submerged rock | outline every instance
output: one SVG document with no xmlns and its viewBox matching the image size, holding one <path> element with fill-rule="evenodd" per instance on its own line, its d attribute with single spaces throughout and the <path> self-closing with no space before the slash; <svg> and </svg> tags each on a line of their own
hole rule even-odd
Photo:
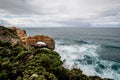
<svg viewBox="0 0 120 80">
<path fill-rule="evenodd" d="M 120 69 L 120 64 L 116 64 L 118 63 L 114 64 L 110 67 L 115 71 L 119 71 Z"/>
</svg>

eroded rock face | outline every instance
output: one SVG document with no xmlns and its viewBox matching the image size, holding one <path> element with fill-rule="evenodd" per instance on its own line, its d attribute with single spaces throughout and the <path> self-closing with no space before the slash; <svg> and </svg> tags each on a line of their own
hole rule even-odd
<svg viewBox="0 0 120 80">
<path fill-rule="evenodd" d="M 52 50 L 54 50 L 55 46 L 55 41 L 51 38 L 47 36 L 43 35 L 39 35 L 31 36 L 27 37 L 26 31 L 15 27 L 11 27 L 13 28 L 9 28 L 11 29 L 17 33 L 17 34 L 20 38 L 23 44 L 27 46 L 33 46 L 37 43 L 35 42 L 39 42 L 40 41 L 45 43 L 47 47 L 48 48 Z"/>
<path fill-rule="evenodd" d="M 22 44 L 22 43 L 21 39 L 17 36 L 16 31 L 13 30 L 5 27 L 4 26 L 0 26 L 0 40 L 5 42 L 9 42 L 13 45 L 18 44 L 16 43 Z"/>
<path fill-rule="evenodd" d="M 36 36 L 29 37 L 27 38 L 26 43 L 28 45 L 34 46 L 32 45 L 37 44 L 35 43 L 40 41 L 45 43 L 47 47 L 48 48 L 52 50 L 54 50 L 55 46 L 55 41 L 51 38 L 47 36 L 43 35 L 34 35 Z"/>
<path fill-rule="evenodd" d="M 17 37 L 18 35 L 24 44 L 27 38 L 27 36 L 26 31 L 19 28 L 13 27 L 9 28 L 16 32 L 17 35 Z"/>
</svg>

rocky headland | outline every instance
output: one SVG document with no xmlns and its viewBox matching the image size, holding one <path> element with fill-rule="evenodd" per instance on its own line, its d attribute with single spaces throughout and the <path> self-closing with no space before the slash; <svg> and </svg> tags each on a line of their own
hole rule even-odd
<svg viewBox="0 0 120 80">
<path fill-rule="evenodd" d="M 55 40 L 50 37 L 42 35 L 28 36 L 27 37 L 26 31 L 15 27 L 9 28 L 3 27 L 5 26 L 0 26 L 0 80 L 112 80 L 110 79 L 103 79 L 97 76 L 86 76 L 85 73 L 84 75 L 80 69 L 76 69 L 74 68 L 70 70 L 63 67 L 63 63 L 60 59 L 60 55 L 55 51 L 54 52 L 55 44 Z M 35 49 L 34 44 L 39 41 L 43 41 L 42 42 L 46 43 L 46 48 L 36 48 Z"/>
<path fill-rule="evenodd" d="M 16 31 L 16 34 L 21 40 L 24 45 L 28 47 L 29 46 L 35 46 L 35 43 L 41 41 L 39 42 L 43 42 L 46 43 L 46 47 L 49 49 L 54 50 L 55 46 L 55 41 L 50 37 L 43 35 L 27 36 L 26 31 L 19 28 L 13 27 L 9 28 L 14 31 L 15 33 Z"/>
</svg>

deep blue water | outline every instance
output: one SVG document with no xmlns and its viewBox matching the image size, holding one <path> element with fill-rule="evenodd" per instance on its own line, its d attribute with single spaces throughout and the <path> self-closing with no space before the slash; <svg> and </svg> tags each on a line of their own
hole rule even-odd
<svg viewBox="0 0 120 80">
<path fill-rule="evenodd" d="M 60 53 L 61 59 L 65 61 L 64 66 L 71 69 L 72 68 L 74 67 L 79 68 L 83 71 L 84 74 L 91 75 L 97 75 L 101 77 L 108 78 L 112 78 L 116 80 L 120 80 L 120 28 L 25 28 L 29 36 L 37 35 L 40 34 L 47 35 L 51 37 L 53 37 L 56 42 L 56 48 L 55 50 Z"/>
</svg>

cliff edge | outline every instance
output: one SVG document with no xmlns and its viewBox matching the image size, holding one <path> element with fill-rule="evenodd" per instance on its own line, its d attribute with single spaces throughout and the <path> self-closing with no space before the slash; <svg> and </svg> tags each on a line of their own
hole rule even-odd
<svg viewBox="0 0 120 80">
<path fill-rule="evenodd" d="M 13 45 L 18 44 L 16 43 L 22 44 L 22 42 L 20 38 L 14 30 L 7 28 L 3 26 L 0 26 L 0 40 L 5 42 L 9 42 Z"/>
<path fill-rule="evenodd" d="M 27 46 L 37 46 L 35 44 L 38 42 L 44 42 L 45 43 L 47 48 L 53 50 L 55 49 L 55 43 L 54 39 L 53 39 L 50 37 L 43 35 L 27 36 L 26 31 L 19 28 L 13 27 L 9 28 L 14 31 L 15 33 L 16 31 L 17 37 L 18 35 L 24 45 Z"/>
<path fill-rule="evenodd" d="M 72 70 L 66 69 L 62 66 L 63 64 L 63 62 L 59 59 L 61 58 L 59 54 L 56 52 L 52 50 L 48 49 L 37 48 L 36 50 L 35 48 L 29 49 L 27 48 L 23 45 L 21 45 L 23 42 L 20 36 L 18 36 L 17 32 L 14 31 L 14 30 L 6 28 L 2 26 L 0 26 L 0 80 L 112 80 L 110 79 L 103 79 L 97 76 L 86 76 L 85 73 L 84 75 L 80 69 L 77 69 L 73 68 Z M 16 44 L 12 44 L 17 40 L 18 42 Z M 26 35 L 22 35 L 21 33 L 22 36 L 26 37 Z M 41 37 L 39 36 L 38 36 L 39 38 Z M 50 39 L 49 36 L 48 38 Z M 36 39 L 35 37 L 34 39 Z M 44 40 L 43 38 L 42 40 Z M 44 39 L 44 36 L 43 37 Z"/>
</svg>

